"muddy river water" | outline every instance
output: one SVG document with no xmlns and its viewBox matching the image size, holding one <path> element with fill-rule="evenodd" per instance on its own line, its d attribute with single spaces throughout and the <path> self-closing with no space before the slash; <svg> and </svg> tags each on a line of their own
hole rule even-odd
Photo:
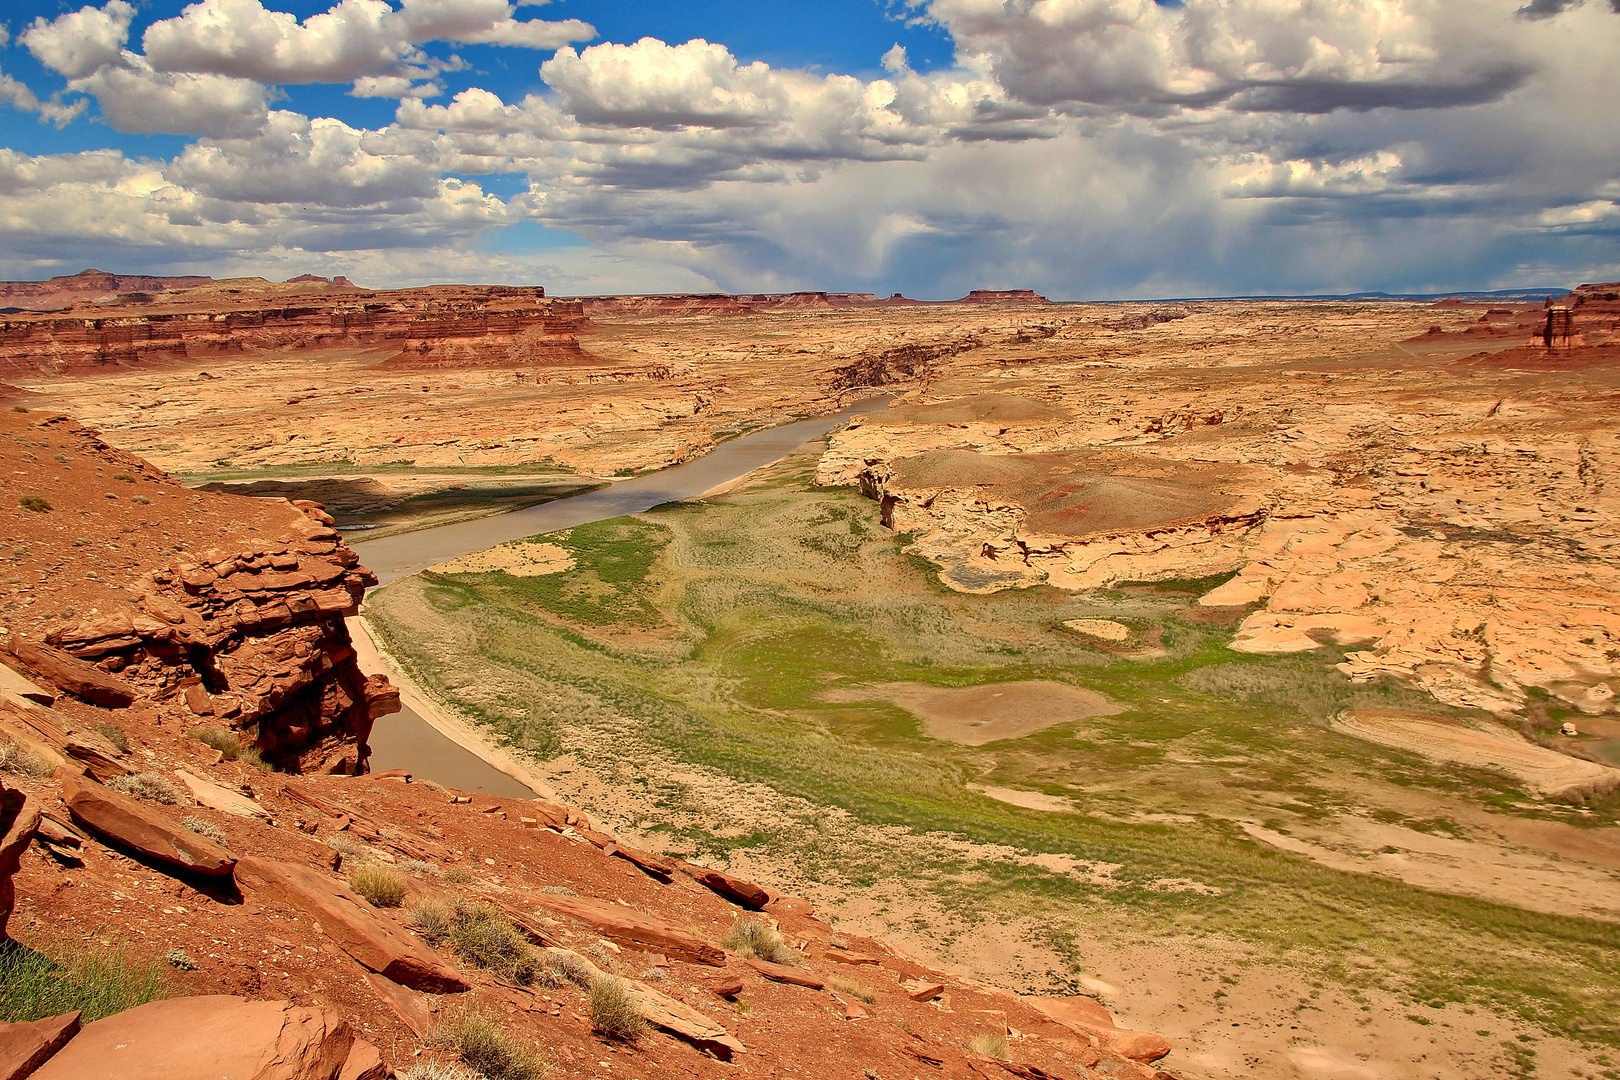
<svg viewBox="0 0 1620 1080">
<path fill-rule="evenodd" d="M 720 445 L 702 457 L 651 474 L 621 481 L 599 490 L 503 514 L 368 541 L 350 537 L 350 541 L 382 585 L 458 557 L 516 539 L 553 532 L 594 521 L 645 511 L 663 503 L 692 498 L 782 458 L 807 442 L 821 437 L 853 415 L 887 408 L 888 397 L 864 400 L 833 416 L 801 421 L 757 432 Z M 449 738 L 408 705 L 399 713 L 379 719 L 370 739 L 372 771 L 401 769 L 459 790 L 520 798 L 531 797 L 530 788 Z"/>
</svg>

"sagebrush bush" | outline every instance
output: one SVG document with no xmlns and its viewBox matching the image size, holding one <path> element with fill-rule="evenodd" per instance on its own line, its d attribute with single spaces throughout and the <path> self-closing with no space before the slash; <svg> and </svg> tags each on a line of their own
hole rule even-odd
<svg viewBox="0 0 1620 1080">
<path fill-rule="evenodd" d="M 737 922 L 720 941 L 722 945 L 740 957 L 757 959 L 777 964 L 795 964 L 800 960 L 799 955 L 787 945 L 780 933 L 768 923 L 758 918 L 747 918 Z"/>
<path fill-rule="evenodd" d="M 394 870 L 379 866 L 362 865 L 351 872 L 348 878 L 349 886 L 374 907 L 398 907 L 404 896 L 404 882 L 401 876 Z"/>
<path fill-rule="evenodd" d="M 181 794 L 167 778 L 154 773 L 138 773 L 113 778 L 105 784 L 110 789 L 132 797 L 150 800 L 168 805 L 178 805 L 181 801 Z"/>
<path fill-rule="evenodd" d="M 545 966 L 557 979 L 572 983 L 582 988 L 588 988 L 595 977 L 595 973 L 591 968 L 577 953 L 564 949 L 550 949 L 544 955 L 543 961 Z"/>
<path fill-rule="evenodd" d="M 242 750 L 239 738 L 236 734 L 222 727 L 208 726 L 191 731 L 191 737 L 220 752 L 225 760 L 236 760 L 240 757 Z"/>
<path fill-rule="evenodd" d="M 442 943 L 447 937 L 456 917 L 454 906 L 445 900 L 434 898 L 426 898 L 406 911 L 407 923 L 415 929 L 424 939 L 433 944 Z"/>
<path fill-rule="evenodd" d="M 26 1022 L 79 1010 L 83 1024 L 168 996 L 166 974 L 158 964 L 132 956 L 122 944 L 109 947 L 79 942 L 42 943 L 38 952 L 12 940 L 0 942 L 0 1023 Z"/>
<path fill-rule="evenodd" d="M 588 1005 L 592 1029 L 605 1037 L 626 1041 L 634 1041 L 646 1031 L 646 1020 L 630 994 L 629 984 L 618 975 L 602 975 L 590 984 Z"/>
<path fill-rule="evenodd" d="M 49 512 L 52 508 L 52 504 L 42 496 L 34 495 L 19 496 L 18 503 L 24 509 L 36 512 Z"/>
</svg>

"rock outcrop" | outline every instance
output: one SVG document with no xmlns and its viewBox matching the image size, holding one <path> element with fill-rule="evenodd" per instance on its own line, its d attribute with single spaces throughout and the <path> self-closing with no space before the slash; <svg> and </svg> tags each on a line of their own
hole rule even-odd
<svg viewBox="0 0 1620 1080">
<path fill-rule="evenodd" d="M 272 350 L 367 350 L 395 366 L 433 368 L 480 367 L 528 367 L 596 362 L 579 347 L 578 335 L 589 325 L 578 302 L 548 300 L 539 287 L 451 286 L 376 292 L 309 281 L 284 284 L 227 281 L 161 294 L 134 293 L 109 306 L 81 305 L 49 313 L 16 313 L 0 319 L 0 371 L 18 377 L 102 369 L 111 366 L 143 366 Z"/>
<path fill-rule="evenodd" d="M 358 1046 L 362 1062 L 374 1054 L 340 1015 L 330 1009 L 297 1007 L 288 1001 L 254 1001 L 235 996 L 219 995 L 158 1000 L 86 1025 L 32 1075 L 38 1080 L 84 1080 L 89 1077 L 146 1080 L 215 1077 L 245 1080 L 339 1080 Z"/>
<path fill-rule="evenodd" d="M 316 505 L 190 492 L 144 462 L 107 446 L 95 433 L 68 420 L 5 413 L 0 421 L 0 459 L 9 465 L 0 481 L 0 497 L 14 507 L 36 498 L 42 510 L 17 510 L 10 563 L 18 570 L 37 569 L 27 583 L 13 577 L 8 663 L 73 696 L 108 709 L 157 708 L 190 725 L 226 727 L 268 761 L 291 770 L 363 771 L 372 722 L 398 708 L 397 692 L 382 678 L 360 673 L 344 622 L 374 580 Z"/>
<path fill-rule="evenodd" d="M 142 275 L 121 275 L 88 269 L 75 275 L 59 276 L 43 281 L 0 282 L 0 308 L 10 307 L 35 310 L 56 310 L 80 302 L 104 301 L 123 294 L 156 292 L 193 288 L 211 284 L 213 279 L 205 276 L 189 276 L 169 277 Z"/>
<path fill-rule="evenodd" d="M 0 785 L 0 942 L 6 941 L 9 920 L 15 905 L 15 888 L 13 879 L 19 870 L 22 855 L 34 838 L 42 820 L 39 805 L 22 791 Z"/>
<path fill-rule="evenodd" d="M 74 820 L 100 836 L 183 873 L 218 878 L 231 878 L 237 862 L 235 856 L 221 845 L 173 820 L 136 799 L 120 794 L 102 785 L 69 776 L 62 779 L 63 798 Z"/>
</svg>

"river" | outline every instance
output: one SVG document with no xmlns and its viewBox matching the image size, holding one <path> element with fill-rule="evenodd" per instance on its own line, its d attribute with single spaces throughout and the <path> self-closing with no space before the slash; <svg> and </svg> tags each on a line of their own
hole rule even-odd
<svg viewBox="0 0 1620 1080">
<path fill-rule="evenodd" d="M 382 585 L 457 557 L 520 538 L 553 532 L 590 522 L 644 511 L 661 504 L 695 497 L 782 458 L 810 440 L 820 438 L 853 415 L 887 408 L 888 398 L 870 398 L 833 415 L 765 429 L 722 444 L 704 456 L 652 473 L 614 483 L 609 487 L 507 513 L 373 540 L 349 539 Z M 519 798 L 532 797 L 531 788 L 437 729 L 407 703 L 402 710 L 379 721 L 370 736 L 372 771 L 402 769 L 458 790 Z M 371 652 L 363 649 L 363 668 L 372 673 L 365 663 Z"/>
</svg>

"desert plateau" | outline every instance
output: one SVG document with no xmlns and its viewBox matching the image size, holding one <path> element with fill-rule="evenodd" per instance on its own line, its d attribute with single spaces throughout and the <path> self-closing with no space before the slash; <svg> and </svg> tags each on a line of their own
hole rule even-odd
<svg viewBox="0 0 1620 1080">
<path fill-rule="evenodd" d="M 476 1038 L 544 1058 L 556 1075 L 1427 1077 L 1612 1075 L 1620 856 L 1616 475 L 1620 285 L 1540 300 L 1312 300 L 1055 303 L 1022 291 L 918 305 L 820 294 L 550 300 L 537 289 L 364 290 L 342 282 L 233 279 L 12 313 L 0 330 L 6 365 L 5 783 L 14 812 L 12 936 L 70 971 L 113 948 L 148 1031 L 240 1021 L 356 1077 L 478 1065 Z M 126 1015 L 106 1002 L 37 1076 L 106 1054 Z M 603 1028 L 600 997 L 629 1001 L 630 1034 Z"/>
</svg>

